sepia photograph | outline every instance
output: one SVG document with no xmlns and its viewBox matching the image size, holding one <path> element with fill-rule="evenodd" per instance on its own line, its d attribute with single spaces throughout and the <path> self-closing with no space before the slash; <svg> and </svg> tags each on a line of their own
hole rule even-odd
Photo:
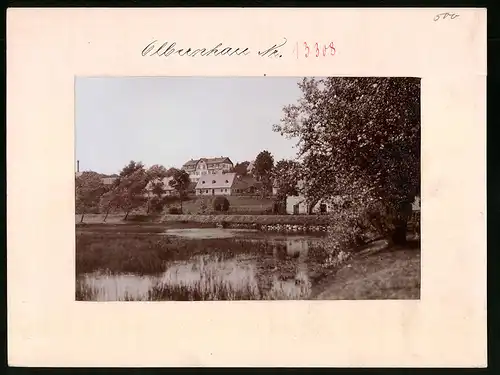
<svg viewBox="0 0 500 375">
<path fill-rule="evenodd" d="M 75 300 L 84 301 L 348 300 L 419 300 L 421 287 L 420 230 L 421 142 L 420 77 L 90 77 L 75 77 L 75 227 Z"/>
</svg>

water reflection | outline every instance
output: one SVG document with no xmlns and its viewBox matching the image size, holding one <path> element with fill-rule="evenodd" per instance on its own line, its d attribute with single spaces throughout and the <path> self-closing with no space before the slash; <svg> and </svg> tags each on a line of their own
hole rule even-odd
<svg viewBox="0 0 500 375">
<path fill-rule="evenodd" d="M 92 300 L 101 301 L 114 301 L 137 300 L 147 300 L 149 292 L 155 283 L 153 277 L 147 277 L 135 275 L 109 275 L 100 273 L 86 274 L 80 279 L 78 284 L 82 287 L 83 291 L 92 297 Z"/>
<path fill-rule="evenodd" d="M 154 276 L 87 274 L 79 279 L 77 285 L 86 291 L 84 299 L 103 301 L 146 300 L 164 299 L 151 291 L 164 291 L 196 290 L 197 295 L 206 296 L 202 299 L 209 299 L 223 290 L 231 296 L 245 296 L 240 299 L 306 299 L 310 295 L 311 287 L 309 276 L 307 259 L 310 245 L 310 239 L 304 238 L 297 238 L 277 239 L 269 239 L 274 245 L 272 254 L 262 254 L 250 253 L 223 260 L 208 256 L 198 256 L 184 262 L 170 262 L 162 274 Z"/>
<path fill-rule="evenodd" d="M 243 235 L 247 235 L 250 233 L 258 233 L 258 230 L 246 229 L 236 229 L 214 228 L 183 228 L 181 229 L 168 229 L 163 232 L 164 236 L 165 235 L 188 238 L 191 239 L 210 239 L 217 238 L 221 239 L 228 238 L 232 238 Z"/>
</svg>

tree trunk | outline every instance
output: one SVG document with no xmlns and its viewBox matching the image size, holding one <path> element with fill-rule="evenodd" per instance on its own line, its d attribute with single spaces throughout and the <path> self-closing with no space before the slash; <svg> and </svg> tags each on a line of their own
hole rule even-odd
<svg viewBox="0 0 500 375">
<path fill-rule="evenodd" d="M 126 214 L 124 218 L 124 220 L 127 220 L 129 213 L 129 209 L 128 211 L 127 209 Z"/>
<path fill-rule="evenodd" d="M 81 218 L 80 223 L 83 223 L 85 212 L 82 212 L 82 214 Z"/>
<path fill-rule="evenodd" d="M 146 215 L 148 215 L 150 211 L 150 200 L 148 200 L 147 205 L 147 210 Z"/>
<path fill-rule="evenodd" d="M 105 215 L 103 222 L 106 222 L 106 220 L 108 216 L 110 209 L 110 207 L 108 207 L 108 208 Z"/>
<path fill-rule="evenodd" d="M 408 225 L 406 220 L 398 220 L 395 224 L 395 228 L 391 235 L 391 241 L 393 245 L 402 245 L 406 244 L 407 228 Z"/>
<path fill-rule="evenodd" d="M 183 214 L 183 198 L 181 194 L 180 197 L 180 213 Z"/>
</svg>

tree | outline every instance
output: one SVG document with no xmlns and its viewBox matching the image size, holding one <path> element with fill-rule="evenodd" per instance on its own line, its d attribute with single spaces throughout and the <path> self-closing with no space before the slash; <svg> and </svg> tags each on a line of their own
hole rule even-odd
<svg viewBox="0 0 500 375">
<path fill-rule="evenodd" d="M 283 159 L 277 162 L 273 170 L 272 175 L 272 179 L 274 182 L 275 187 L 277 187 L 277 200 L 280 201 L 286 200 L 286 196 L 294 196 L 298 195 L 298 185 L 300 177 L 301 169 L 300 163 L 296 161 Z"/>
<path fill-rule="evenodd" d="M 405 243 L 408 202 L 412 201 L 420 186 L 420 80 L 416 78 L 334 78 L 323 79 L 305 78 L 299 85 L 303 95 L 297 103 L 284 107 L 284 116 L 279 125 L 275 125 L 274 130 L 290 138 L 298 139 L 299 156 L 302 160 L 306 195 L 311 201 L 338 196 L 350 201 L 352 215 L 357 215 L 376 204 L 391 218 L 390 237 L 395 243 Z"/>
<path fill-rule="evenodd" d="M 158 165 L 153 165 L 148 169 L 147 174 L 148 183 L 147 188 L 148 201 L 147 208 L 148 215 L 151 209 L 155 212 L 160 212 L 163 208 L 164 204 L 164 200 L 163 198 L 166 191 L 164 184 L 164 180 L 167 176 L 168 172 L 164 166 Z"/>
<path fill-rule="evenodd" d="M 181 213 L 182 211 L 182 204 L 183 200 L 187 194 L 187 192 L 190 186 L 190 178 L 188 173 L 183 170 L 175 169 L 172 176 L 173 178 L 169 183 L 171 187 L 175 189 L 179 195 L 181 207 Z"/>
<path fill-rule="evenodd" d="M 166 177 L 171 177 L 176 173 L 177 169 L 172 167 L 168 169 L 166 175 Z"/>
<path fill-rule="evenodd" d="M 139 169 L 131 174 L 121 179 L 120 183 L 116 190 L 118 197 L 119 206 L 125 213 L 124 221 L 126 220 L 130 212 L 142 206 L 145 202 L 146 188 L 148 181 L 146 171 L 143 169 Z"/>
<path fill-rule="evenodd" d="M 274 159 L 270 152 L 265 150 L 258 154 L 254 164 L 253 174 L 262 185 L 261 193 L 263 197 L 270 193 L 272 189 L 272 173 L 274 165 Z"/>
<path fill-rule="evenodd" d="M 144 170 L 144 166 L 142 162 L 140 162 L 130 161 L 128 165 L 127 165 L 121 170 L 119 174 L 119 178 L 122 177 L 127 177 L 140 170 Z"/>
<path fill-rule="evenodd" d="M 250 163 L 249 161 L 243 161 L 245 162 L 237 163 L 232 170 L 232 172 L 236 173 L 236 175 L 241 176 L 246 176 L 248 172 L 248 167 Z"/>
<path fill-rule="evenodd" d="M 104 192 L 104 185 L 102 179 L 98 173 L 88 171 L 90 172 L 84 172 L 75 180 L 76 206 L 76 211 L 82 214 L 80 222 L 83 222 L 85 213 L 89 210 L 98 207 L 100 198 Z"/>
<path fill-rule="evenodd" d="M 111 208 L 121 208 L 125 214 L 124 221 L 128 218 L 129 213 L 133 210 L 136 209 L 144 204 L 146 193 L 146 189 L 149 179 L 148 175 L 143 164 L 140 162 L 131 161 L 120 171 L 119 175 L 114 182 L 110 190 L 106 195 L 101 203 L 103 205 L 107 205 L 107 214 Z"/>
<path fill-rule="evenodd" d="M 102 195 L 99 203 L 100 211 L 105 211 L 106 213 L 103 222 L 106 222 L 106 220 L 111 210 L 119 208 L 119 205 L 118 196 L 115 189 L 111 188 L 111 189 L 107 191 Z"/>
</svg>

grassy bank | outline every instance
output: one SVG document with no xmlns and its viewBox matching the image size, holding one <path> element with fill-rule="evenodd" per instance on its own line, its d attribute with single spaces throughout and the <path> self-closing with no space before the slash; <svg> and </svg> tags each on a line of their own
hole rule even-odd
<svg viewBox="0 0 500 375">
<path fill-rule="evenodd" d="M 412 241 L 403 247 L 384 248 L 378 251 L 362 253 L 352 259 L 331 275 L 323 278 L 316 286 L 312 298 L 322 300 L 350 300 L 391 299 L 420 299 L 421 266 L 420 253 L 420 242 Z"/>
<path fill-rule="evenodd" d="M 314 225 L 321 224 L 325 224 L 329 221 L 327 216 L 311 215 L 229 215 L 220 214 L 216 215 L 164 215 L 161 220 L 164 222 L 178 221 L 202 223 L 218 223 L 251 224 L 265 225 L 282 224 Z"/>
<path fill-rule="evenodd" d="M 273 202 L 273 198 L 263 198 L 252 196 L 226 196 L 230 204 L 229 213 L 232 214 L 253 214 L 257 215 L 272 211 Z M 205 197 L 192 197 L 190 200 L 183 202 L 183 211 L 187 214 L 198 214 L 200 209 L 200 203 L 202 200 L 206 202 L 208 209 L 212 209 L 214 196 L 207 196 Z"/>
<path fill-rule="evenodd" d="M 169 223 L 176 222 L 208 224 L 218 224 L 222 223 L 239 224 L 275 225 L 278 224 L 303 225 L 319 225 L 328 223 L 328 216 L 314 215 L 241 215 L 233 214 L 227 215 L 223 214 L 211 215 L 186 214 L 180 215 L 173 215 L 167 214 L 162 216 L 130 215 L 127 221 L 123 220 L 125 215 L 108 215 L 105 224 L 145 223 Z M 90 214 L 84 216 L 84 223 L 91 224 L 104 223 L 104 219 L 105 215 L 99 214 Z M 81 215 L 75 215 L 75 223 L 80 224 Z"/>
</svg>

